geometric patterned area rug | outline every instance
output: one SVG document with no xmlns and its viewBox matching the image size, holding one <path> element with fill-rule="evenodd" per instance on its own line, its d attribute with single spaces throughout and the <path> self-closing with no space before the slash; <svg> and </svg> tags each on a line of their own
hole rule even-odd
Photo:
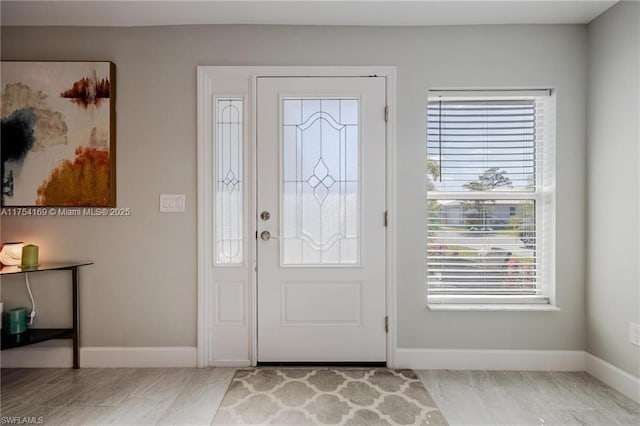
<svg viewBox="0 0 640 426">
<path fill-rule="evenodd" d="M 355 425 L 363 426 L 394 425 L 444 425 L 448 424 L 420 380 L 412 370 L 394 370 L 383 368 L 283 368 L 262 367 L 238 370 L 231 382 L 212 424 L 219 425 Z"/>
</svg>

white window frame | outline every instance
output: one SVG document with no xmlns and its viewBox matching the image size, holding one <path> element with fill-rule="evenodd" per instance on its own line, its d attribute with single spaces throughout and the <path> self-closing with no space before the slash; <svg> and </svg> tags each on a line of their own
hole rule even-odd
<svg viewBox="0 0 640 426">
<path fill-rule="evenodd" d="M 432 89 L 428 90 L 426 106 L 434 96 L 452 96 L 464 98 L 493 97 L 515 97 L 548 96 L 548 110 L 545 114 L 545 131 L 544 146 L 545 152 L 544 167 L 550 170 L 544 177 L 546 182 L 542 185 L 543 174 L 538 168 L 542 166 L 536 160 L 536 189 L 535 193 L 501 193 L 497 197 L 496 193 L 484 192 L 427 192 L 427 200 L 448 199 L 485 199 L 490 200 L 501 199 L 506 200 L 510 199 L 519 200 L 527 199 L 535 200 L 536 212 L 535 210 L 536 232 L 544 229 L 544 239 L 537 250 L 542 252 L 543 270 L 541 279 L 542 295 L 531 296 L 525 295 L 473 295 L 445 296 L 429 294 L 428 277 L 426 281 L 427 305 L 430 310 L 518 310 L 557 310 L 555 285 L 555 256 L 556 178 L 555 156 L 556 152 L 555 129 L 556 125 L 555 90 L 546 88 L 542 89 Z M 428 228 L 428 213 L 425 225 L 425 233 Z M 425 137 L 428 126 L 428 120 L 425 122 Z"/>
</svg>

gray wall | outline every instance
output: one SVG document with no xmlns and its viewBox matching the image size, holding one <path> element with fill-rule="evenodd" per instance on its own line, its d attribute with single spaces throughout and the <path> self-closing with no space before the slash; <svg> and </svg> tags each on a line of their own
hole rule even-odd
<svg viewBox="0 0 640 426">
<path fill-rule="evenodd" d="M 4 240 L 19 239 L 39 243 L 49 259 L 90 258 L 97 263 L 85 271 L 82 298 L 83 344 L 89 346 L 196 346 L 196 65 L 396 65 L 398 70 L 397 151 L 399 164 L 397 186 L 398 216 L 398 284 L 399 348 L 467 348 L 583 350 L 585 345 L 584 284 L 585 258 L 587 37 L 584 25 L 427 27 L 416 28 L 217 26 L 126 28 L 2 28 L 2 60 L 110 60 L 117 64 L 117 118 L 118 206 L 132 208 L 134 215 L 128 218 L 2 218 L 2 233 Z M 557 301 L 560 312 L 431 312 L 425 306 L 424 164 L 426 120 L 426 90 L 431 87 L 551 87 L 557 89 L 558 138 L 557 215 Z M 37 288 L 52 306 L 42 310 L 42 323 L 64 321 L 53 310 L 67 299 L 62 276 L 49 286 L 41 276 Z M 184 192 L 187 196 L 186 214 L 159 214 L 158 193 Z M 3 298 L 25 305 L 27 301 L 21 282 L 5 280 Z"/>
<path fill-rule="evenodd" d="M 640 322 L 640 171 L 640 104 L 640 2 L 620 2 L 588 26 L 589 56 L 588 163 L 588 226 L 589 244 L 587 268 L 587 351 L 600 358 L 640 378 L 640 348 L 629 344 L 629 322 Z"/>
</svg>

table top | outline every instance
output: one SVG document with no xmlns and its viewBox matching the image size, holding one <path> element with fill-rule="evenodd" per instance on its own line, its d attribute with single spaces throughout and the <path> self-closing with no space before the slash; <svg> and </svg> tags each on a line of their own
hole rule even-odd
<svg viewBox="0 0 640 426">
<path fill-rule="evenodd" d="M 84 266 L 91 265 L 94 263 L 91 261 L 81 261 L 77 262 L 44 262 L 35 267 L 31 267 L 9 266 L 3 266 L 0 270 L 0 275 L 20 274 L 27 272 L 35 272 L 57 270 L 69 270 L 74 268 Z"/>
</svg>

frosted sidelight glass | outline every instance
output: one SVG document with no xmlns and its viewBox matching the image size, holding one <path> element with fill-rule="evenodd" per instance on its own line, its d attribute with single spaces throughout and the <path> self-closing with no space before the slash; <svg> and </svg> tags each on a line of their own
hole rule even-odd
<svg viewBox="0 0 640 426">
<path fill-rule="evenodd" d="M 348 99 L 288 98 L 282 100 L 283 113 L 282 132 L 282 231 L 282 265 L 357 265 L 360 261 L 360 220 L 359 99 Z"/>
<path fill-rule="evenodd" d="M 243 159 L 243 99 L 229 98 L 220 98 L 215 101 L 216 111 L 216 187 L 215 200 L 216 264 L 243 264 L 244 260 L 243 253 L 244 244 L 243 235 L 244 213 L 244 185 L 243 178 L 244 174 Z"/>
</svg>

